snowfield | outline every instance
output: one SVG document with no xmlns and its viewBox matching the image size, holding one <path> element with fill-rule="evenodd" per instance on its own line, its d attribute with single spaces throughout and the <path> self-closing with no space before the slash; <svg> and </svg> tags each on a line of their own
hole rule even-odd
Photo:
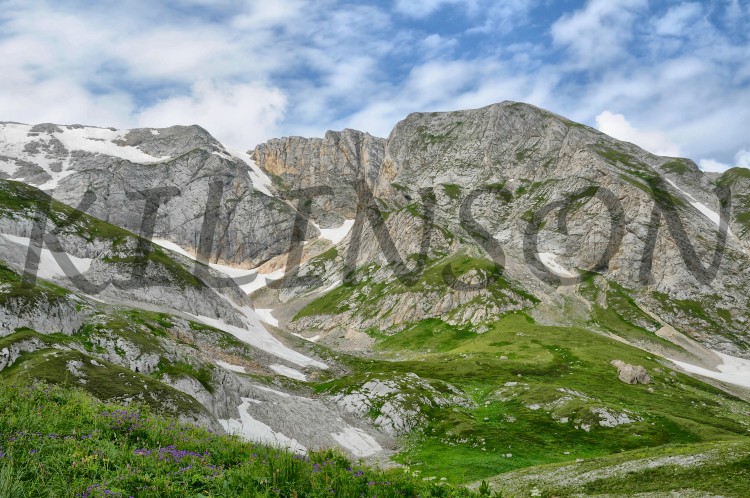
<svg viewBox="0 0 750 498">
<path fill-rule="evenodd" d="M 249 168 L 249 175 L 254 188 L 268 196 L 274 197 L 269 188 L 272 184 L 271 180 L 262 169 L 258 167 L 254 160 L 246 153 L 231 149 L 227 149 L 230 154 L 237 160 L 244 162 Z"/>
<path fill-rule="evenodd" d="M 75 275 L 76 273 L 82 274 L 89 270 L 93 260 L 88 258 L 80 258 L 64 253 L 53 252 L 48 249 L 42 248 L 36 276 L 43 279 L 62 278 L 67 278 L 66 273 L 60 265 L 57 259 L 66 256 L 72 264 L 72 268 L 68 267 L 68 273 Z M 6 234 L 1 234 L 4 238 L 23 247 L 23 251 L 27 251 L 31 243 L 30 238 L 17 236 Z"/>
<path fill-rule="evenodd" d="M 294 369 L 283 365 L 276 364 L 268 365 L 270 369 L 279 374 L 297 380 L 306 381 L 307 379 L 305 374 Z"/>
<path fill-rule="evenodd" d="M 577 274 L 570 271 L 557 262 L 557 255 L 550 253 L 536 253 L 540 261 L 552 272 L 561 277 L 574 278 L 578 276 Z"/>
<path fill-rule="evenodd" d="M 327 229 L 321 229 L 316 223 L 315 227 L 319 229 L 320 233 L 320 238 L 326 239 L 331 241 L 335 245 L 342 241 L 351 230 L 354 226 L 355 220 L 345 220 L 341 226 L 337 228 Z"/>
<path fill-rule="evenodd" d="M 122 140 L 130 130 L 114 130 L 107 128 L 68 126 L 59 126 L 60 132 L 31 132 L 33 126 L 19 123 L 0 123 L 0 156 L 10 157 L 38 165 L 52 178 L 43 184 L 25 182 L 44 190 L 54 189 L 62 179 L 75 172 L 70 169 L 70 152 L 81 151 L 113 157 L 143 164 L 150 164 L 169 159 L 169 157 L 154 157 L 133 146 L 118 145 L 115 141 Z M 21 166 L 10 160 L 0 160 L 0 171 L 12 178 Z M 54 157 L 41 147 L 53 147 L 62 144 L 64 151 L 57 151 Z M 37 143 L 41 146 L 38 150 L 26 147 Z M 24 178 L 15 178 L 23 182 Z"/>
<path fill-rule="evenodd" d="M 227 433 L 239 435 L 250 441 L 254 441 L 289 450 L 301 454 L 306 453 L 307 449 L 296 440 L 288 437 L 281 433 L 275 431 L 269 426 L 253 418 L 247 411 L 251 403 L 255 403 L 258 401 L 246 398 L 242 398 L 243 403 L 237 407 L 241 419 L 220 419 L 219 422 Z"/>
<path fill-rule="evenodd" d="M 263 310 L 263 317 L 255 310 L 237 305 L 224 295 L 216 293 L 223 298 L 243 316 L 244 327 L 233 326 L 217 319 L 200 315 L 191 315 L 203 323 L 231 334 L 240 340 L 252 346 L 275 355 L 283 359 L 304 367 L 329 368 L 325 364 L 301 354 L 284 345 L 266 330 L 260 321 L 265 321 L 273 325 L 279 323 L 272 316 L 269 310 Z M 257 274 L 255 270 L 239 269 L 221 265 L 210 264 L 210 267 L 222 272 L 236 280 L 253 274 L 257 277 L 253 282 L 240 286 L 246 293 L 245 286 L 252 286 L 262 278 L 262 282 L 272 281 L 271 277 L 277 274 L 283 277 L 283 268 L 271 274 L 265 275 Z M 190 258 L 196 258 L 179 245 L 160 239 L 151 239 L 154 243 Z M 258 284 L 257 289 L 263 286 Z M 266 320 L 270 318 L 274 322 Z"/>
<path fill-rule="evenodd" d="M 361 430 L 353 427 L 346 427 L 342 432 L 331 434 L 335 441 L 348 450 L 354 455 L 358 457 L 366 457 L 371 456 L 380 452 L 382 448 L 372 436 Z"/>
<path fill-rule="evenodd" d="M 239 373 L 246 373 L 246 371 L 245 367 L 235 365 L 231 364 L 221 361 L 217 360 L 216 363 L 219 366 L 227 370 Z"/>
<path fill-rule="evenodd" d="M 669 358 L 668 359 L 685 371 L 743 387 L 750 388 L 750 360 L 731 356 L 717 351 L 712 351 L 721 358 L 722 363 L 716 367 L 718 371 L 711 370 L 680 361 Z"/>
<path fill-rule="evenodd" d="M 303 367 L 313 367 L 327 369 L 327 365 L 304 355 L 284 345 L 267 331 L 262 325 L 259 317 L 251 310 L 246 310 L 245 319 L 245 327 L 234 326 L 217 319 L 200 315 L 191 315 L 200 322 L 228 333 L 245 343 Z"/>
<path fill-rule="evenodd" d="M 277 319 L 272 315 L 272 309 L 260 308 L 256 308 L 255 311 L 260 317 L 263 321 L 273 326 L 278 327 L 279 323 Z"/>
<path fill-rule="evenodd" d="M 261 274 L 255 269 L 248 269 L 236 268 L 220 264 L 210 263 L 211 268 L 221 272 L 235 280 L 237 284 L 246 294 L 250 294 L 261 288 L 265 287 L 270 283 L 283 277 L 285 273 L 283 268 L 268 274 Z M 170 241 L 162 239 L 154 238 L 152 242 L 164 248 L 172 251 L 194 260 L 197 259 L 195 255 L 190 253 L 180 246 Z M 251 281 L 247 281 L 250 276 L 254 276 Z M 273 325 L 277 325 L 272 322 L 267 321 Z"/>
</svg>

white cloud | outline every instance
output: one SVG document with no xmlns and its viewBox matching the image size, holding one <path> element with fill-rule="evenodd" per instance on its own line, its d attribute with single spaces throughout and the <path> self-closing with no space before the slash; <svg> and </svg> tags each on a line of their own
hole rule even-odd
<svg viewBox="0 0 750 498">
<path fill-rule="evenodd" d="M 286 104 L 286 97 L 279 90 L 258 84 L 219 84 L 206 81 L 195 83 L 189 95 L 168 98 L 149 107 L 138 114 L 136 120 L 140 127 L 163 127 L 180 124 L 184 125 L 199 124 L 207 129 L 222 142 L 242 150 L 246 150 L 261 142 L 273 137 L 277 132 L 276 125 L 283 115 Z"/>
<path fill-rule="evenodd" d="M 698 161 L 700 169 L 707 172 L 723 172 L 732 167 L 731 166 L 711 159 L 702 159 Z"/>
<path fill-rule="evenodd" d="M 660 35 L 683 36 L 690 32 L 688 24 L 702 14 L 702 7 L 699 3 L 691 2 L 686 2 L 671 8 L 661 17 L 654 22 L 655 32 Z"/>
<path fill-rule="evenodd" d="M 609 111 L 604 111 L 595 117 L 597 128 L 601 131 L 617 139 L 633 143 L 646 150 L 655 154 L 665 156 L 678 156 L 681 154 L 678 146 L 671 141 L 667 135 L 659 131 L 651 130 L 641 130 L 634 127 L 631 124 L 622 114 L 614 114 Z"/>
<path fill-rule="evenodd" d="M 93 3 L 13 0 L 0 0 L 0 54 L 0 120 L 72 122 L 121 127 L 197 123 L 231 144 L 245 148 L 271 135 L 321 136 L 326 129 L 355 128 L 385 136 L 408 112 L 482 107 L 503 100 L 522 100 L 592 125 L 604 109 L 617 110 L 643 130 L 609 117 L 609 125 L 646 148 L 665 153 L 678 143 L 683 154 L 730 165 L 737 150 L 748 147 L 750 115 L 748 42 L 744 32 L 750 5 L 734 0 L 708 8 L 705 3 L 649 3 L 644 0 L 594 0 L 562 5 L 563 13 L 555 23 L 547 22 L 549 7 L 537 0 L 398 0 L 394 3 L 286 0 L 270 2 L 187 0 L 181 2 L 107 1 Z M 460 15 L 432 23 L 448 7 Z"/>
<path fill-rule="evenodd" d="M 636 18 L 636 13 L 647 6 L 646 0 L 591 0 L 584 8 L 571 14 L 565 14 L 552 25 L 551 32 L 555 44 L 570 48 L 576 64 L 584 66 L 594 65 L 609 61 L 624 52 L 626 43 L 632 38 L 633 32 L 632 26 Z"/>
<path fill-rule="evenodd" d="M 723 172 L 733 167 L 740 167 L 750 169 L 750 150 L 742 149 L 735 155 L 733 164 L 727 164 L 711 159 L 701 159 L 698 164 L 702 170 L 712 172 Z"/>
<path fill-rule="evenodd" d="M 394 7 L 397 12 L 413 17 L 418 18 L 426 17 L 439 9 L 445 5 L 454 4 L 464 4 L 469 8 L 476 8 L 476 2 L 469 0 L 396 0 Z"/>
</svg>

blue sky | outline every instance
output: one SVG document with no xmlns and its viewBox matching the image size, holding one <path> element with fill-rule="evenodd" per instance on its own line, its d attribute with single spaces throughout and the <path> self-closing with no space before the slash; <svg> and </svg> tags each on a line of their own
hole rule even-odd
<svg viewBox="0 0 750 498">
<path fill-rule="evenodd" d="M 272 2 L 225 0 L 142 1 L 0 0 L 0 120 L 71 123 L 126 127 L 199 123 L 232 147 L 245 150 L 269 138 L 288 135 L 321 136 L 328 129 L 355 128 L 386 137 L 397 121 L 414 111 L 437 111 L 479 107 L 504 100 L 529 102 L 587 124 L 656 153 L 690 157 L 706 169 L 720 170 L 732 165 L 750 166 L 750 4 L 747 0 L 711 0 L 700 2 L 631 0 L 509 0 L 505 1 L 463 0 L 323 1 L 279 0 Z"/>
</svg>

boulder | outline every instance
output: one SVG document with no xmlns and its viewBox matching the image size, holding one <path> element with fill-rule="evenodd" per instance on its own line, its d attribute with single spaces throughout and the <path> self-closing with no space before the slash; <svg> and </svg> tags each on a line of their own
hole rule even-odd
<svg viewBox="0 0 750 498">
<path fill-rule="evenodd" d="M 618 369 L 618 378 L 623 382 L 629 384 L 650 384 L 650 377 L 647 371 L 643 366 L 627 364 L 620 360 L 614 360 L 610 363 Z"/>
</svg>

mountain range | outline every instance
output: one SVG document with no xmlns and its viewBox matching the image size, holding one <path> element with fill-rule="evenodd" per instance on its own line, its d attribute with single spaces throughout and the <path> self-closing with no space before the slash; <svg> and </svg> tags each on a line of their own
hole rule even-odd
<svg viewBox="0 0 750 498">
<path fill-rule="evenodd" d="M 348 129 L 319 138 L 281 137 L 244 152 L 227 148 L 199 126 L 122 130 L 75 125 L 0 123 L 0 378 L 13 382 L 43 381 L 78 387 L 105 401 L 140 402 L 187 422 L 298 452 L 335 447 L 352 457 L 385 466 L 400 465 L 428 478 L 466 485 L 485 480 L 496 489 L 524 496 L 592 495 L 618 491 L 732 496 L 720 478 L 750 458 L 750 170 L 735 167 L 722 174 L 705 174 L 689 159 L 658 156 L 542 109 L 515 101 L 472 110 L 409 114 L 385 139 Z"/>
</svg>

